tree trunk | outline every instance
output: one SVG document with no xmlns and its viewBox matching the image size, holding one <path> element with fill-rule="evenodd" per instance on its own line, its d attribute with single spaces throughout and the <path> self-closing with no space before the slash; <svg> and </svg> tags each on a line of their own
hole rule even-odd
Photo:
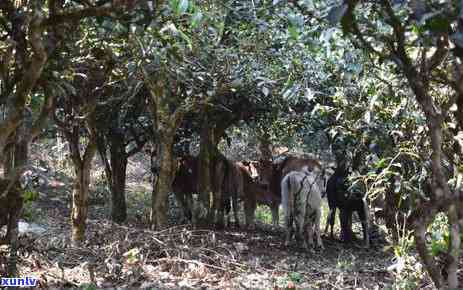
<svg viewBox="0 0 463 290">
<path fill-rule="evenodd" d="M 172 185 L 174 174 L 173 142 L 174 134 L 165 134 L 159 141 L 158 149 L 159 148 L 157 156 L 159 159 L 159 173 L 156 185 L 156 189 L 153 193 L 152 198 L 152 223 L 153 229 L 164 229 L 168 224 L 167 213 L 168 215 L 168 196 L 171 191 L 172 193 Z"/>
<path fill-rule="evenodd" d="M 117 223 L 121 223 L 125 221 L 127 217 L 127 211 L 125 191 L 126 179 L 126 172 L 128 157 L 125 151 L 125 146 L 123 142 L 124 140 L 122 134 L 111 134 L 110 138 L 110 151 L 111 159 L 110 163 L 111 169 L 111 175 L 110 186 L 112 199 L 111 216 L 112 220 Z"/>
<path fill-rule="evenodd" d="M 90 177 L 90 163 L 92 162 L 87 162 L 86 166 L 82 163 L 80 164 L 74 164 L 76 177 L 73 188 L 72 197 L 72 211 L 71 215 L 72 227 L 72 240 L 74 245 L 78 245 L 84 241 L 85 237 L 86 221 L 88 213 L 88 200 Z"/>
<path fill-rule="evenodd" d="M 385 223 L 388 230 L 391 235 L 393 244 L 397 245 L 399 242 L 399 232 L 400 228 L 398 226 L 396 218 L 398 216 L 399 212 L 398 204 L 399 202 L 397 193 L 394 190 L 394 183 L 392 178 L 389 182 L 389 186 L 386 191 L 385 194 L 384 206 L 383 207 Z"/>
<path fill-rule="evenodd" d="M 431 190 L 431 201 L 428 203 L 431 210 L 426 213 L 426 218 L 432 221 L 435 217 L 438 211 L 446 211 L 449 218 L 449 230 L 451 237 L 448 254 L 447 256 L 448 260 L 444 267 L 448 275 L 448 287 L 453 288 L 458 288 L 457 269 L 457 264 L 459 260 L 459 249 L 460 241 L 456 241 L 456 237 L 460 238 L 460 228 L 458 224 L 458 216 L 461 206 L 457 196 L 451 191 L 444 173 L 442 162 L 443 150 L 442 152 L 443 136 L 443 116 L 441 112 L 437 110 L 436 106 L 432 97 L 428 92 L 427 84 L 417 77 L 417 73 L 409 71 L 407 75 L 408 81 L 415 94 L 417 100 L 425 114 L 432 149 L 431 156 L 431 167 L 432 171 Z M 414 231 L 418 253 L 423 261 L 433 281 L 438 288 L 442 287 L 443 283 L 443 277 L 440 271 L 436 269 L 435 260 L 429 257 L 428 249 L 423 244 L 423 231 L 425 230 L 421 224 L 414 222 Z M 445 199 L 449 199 L 453 201 L 444 207 L 446 208 L 438 208 L 439 201 Z"/>
<path fill-rule="evenodd" d="M 92 112 L 87 121 L 89 124 L 89 140 L 82 157 L 81 155 L 79 147 L 80 126 L 74 126 L 72 131 L 65 131 L 66 137 L 69 143 L 71 157 L 75 171 L 75 179 L 73 187 L 72 198 L 71 224 L 72 230 L 72 244 L 76 246 L 80 245 L 84 241 L 85 237 L 86 222 L 88 213 L 88 201 L 90 178 L 91 168 L 92 162 L 96 154 L 97 148 L 97 142 L 96 133 L 94 129 L 94 123 L 92 119 L 94 116 Z"/>
<path fill-rule="evenodd" d="M 19 179 L 25 169 L 28 158 L 28 141 L 25 137 L 25 127 L 24 124 L 18 128 L 8 140 L 11 142 L 7 149 L 7 159 L 4 167 L 8 182 L 4 189 L 0 193 L 0 197 L 4 190 L 7 195 L 7 204 L 9 208 L 7 210 L 7 231 L 5 241 L 10 244 L 10 252 L 7 264 L 7 275 L 10 277 L 17 277 L 18 272 L 17 269 L 18 232 L 18 222 L 21 212 L 23 204 L 22 190 L 19 183 Z"/>
<path fill-rule="evenodd" d="M 169 99 L 175 91 L 171 86 L 167 90 L 165 80 L 158 79 L 156 80 L 152 79 L 150 73 L 142 66 L 142 71 L 145 85 L 148 87 L 151 96 L 150 103 L 150 108 L 153 119 L 153 128 L 157 138 L 156 142 L 158 149 L 157 155 L 158 173 L 158 178 L 155 178 L 155 187 L 153 184 L 151 223 L 153 228 L 161 229 L 167 226 L 168 195 L 172 190 L 172 184 L 174 176 L 174 165 L 173 146 L 175 134 L 183 119 L 188 106 L 187 103 L 180 104 L 172 113 L 172 104 Z"/>
<path fill-rule="evenodd" d="M 200 135 L 200 146 L 199 161 L 198 176 L 199 180 L 198 182 L 199 186 L 200 198 L 204 206 L 208 211 L 207 215 L 209 220 L 214 219 L 213 215 L 212 204 L 212 197 L 211 174 L 211 153 L 210 147 L 212 130 L 209 126 L 207 116 L 203 122 Z"/>
<path fill-rule="evenodd" d="M 459 284 L 457 274 L 459 261 L 461 240 L 461 232 L 458 213 L 457 205 L 453 204 L 450 207 L 447 213 L 449 226 L 449 232 L 450 238 L 448 247 L 447 260 L 448 285 L 450 289 L 457 289 Z"/>
</svg>

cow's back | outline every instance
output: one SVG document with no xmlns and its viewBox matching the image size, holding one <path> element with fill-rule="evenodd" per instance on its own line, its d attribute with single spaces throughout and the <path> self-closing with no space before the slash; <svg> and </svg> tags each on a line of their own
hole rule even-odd
<svg viewBox="0 0 463 290">
<path fill-rule="evenodd" d="M 270 186 L 272 191 L 276 196 L 281 196 L 281 182 L 286 175 L 293 171 L 318 172 L 318 170 L 321 174 L 322 168 L 321 164 L 318 160 L 310 158 L 301 158 L 293 156 L 289 156 L 284 159 L 274 164 L 274 172 L 272 180 L 270 182 Z"/>
<path fill-rule="evenodd" d="M 301 158 L 292 156 L 288 156 L 285 160 L 281 162 L 281 176 L 285 176 L 287 174 L 292 171 L 305 171 L 310 172 L 319 170 L 320 172 L 322 169 L 321 163 L 318 160 L 310 158 Z"/>
</svg>

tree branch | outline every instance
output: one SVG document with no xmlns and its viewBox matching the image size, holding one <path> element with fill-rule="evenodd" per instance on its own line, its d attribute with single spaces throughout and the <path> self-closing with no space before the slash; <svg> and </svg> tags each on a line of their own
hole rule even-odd
<svg viewBox="0 0 463 290">
<path fill-rule="evenodd" d="M 33 140 L 40 134 L 42 129 L 44 128 L 47 123 L 47 121 L 53 112 L 55 103 L 54 101 L 56 96 L 47 94 L 47 96 L 46 96 L 39 115 L 33 124 L 28 135 L 29 135 L 29 140 Z"/>
<path fill-rule="evenodd" d="M 22 119 L 23 113 L 26 103 L 27 98 L 40 76 L 47 59 L 47 54 L 43 45 L 41 37 L 42 37 L 40 25 L 43 19 L 39 11 L 35 11 L 35 14 L 30 24 L 29 34 L 30 42 L 33 53 L 30 63 L 27 67 L 20 82 L 17 87 L 16 93 L 13 100 L 13 109 L 8 119 L 0 124 L 0 151 L 3 151 L 3 147 L 7 138 L 19 125 Z"/>
<path fill-rule="evenodd" d="M 71 9 L 67 12 L 57 13 L 49 17 L 42 22 L 42 27 L 53 26 L 64 23 L 79 20 L 90 17 L 106 16 L 110 17 L 114 16 L 113 13 L 121 7 L 116 7 L 112 5 L 106 5 L 104 6 L 97 7 L 79 8 Z"/>
</svg>

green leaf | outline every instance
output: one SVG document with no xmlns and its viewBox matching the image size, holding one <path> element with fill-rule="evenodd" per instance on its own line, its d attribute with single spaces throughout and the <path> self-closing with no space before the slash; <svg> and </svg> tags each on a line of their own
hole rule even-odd
<svg viewBox="0 0 463 290">
<path fill-rule="evenodd" d="M 294 39 L 295 40 L 297 40 L 299 37 L 299 32 L 297 28 L 297 27 L 291 25 L 288 27 L 288 31 L 290 35 L 290 37 Z"/>
<path fill-rule="evenodd" d="M 179 0 L 170 0 L 170 2 L 169 3 L 172 10 L 177 13 L 178 8 L 179 4 Z"/>
<path fill-rule="evenodd" d="M 451 31 L 450 20 L 451 19 L 449 19 L 443 15 L 439 15 L 431 18 L 426 21 L 425 28 L 429 30 L 434 33 L 446 33 Z"/>
</svg>

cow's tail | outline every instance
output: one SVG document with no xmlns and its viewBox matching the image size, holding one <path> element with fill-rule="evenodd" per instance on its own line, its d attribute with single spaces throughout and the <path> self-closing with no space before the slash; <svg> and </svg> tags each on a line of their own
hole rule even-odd
<svg viewBox="0 0 463 290">
<path fill-rule="evenodd" d="M 281 185 L 281 189 L 282 203 L 285 216 L 286 222 L 292 224 L 293 217 L 293 213 L 294 197 L 292 193 L 291 182 L 291 176 L 288 175 L 282 180 Z"/>
</svg>

